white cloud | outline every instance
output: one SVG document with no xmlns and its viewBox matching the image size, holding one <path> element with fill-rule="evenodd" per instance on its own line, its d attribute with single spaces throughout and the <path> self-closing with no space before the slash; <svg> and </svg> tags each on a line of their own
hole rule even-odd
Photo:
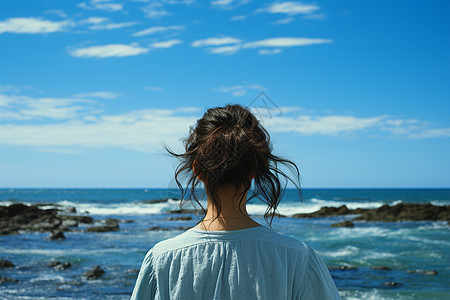
<svg viewBox="0 0 450 300">
<path fill-rule="evenodd" d="M 246 19 L 246 16 L 244 15 L 238 15 L 231 17 L 230 20 L 234 21 L 238 21 Z"/>
<path fill-rule="evenodd" d="M 182 41 L 177 39 L 173 39 L 171 40 L 156 42 L 155 42 L 151 44 L 150 43 L 150 47 L 155 48 L 169 48 L 182 43 Z"/>
<path fill-rule="evenodd" d="M 274 22 L 271 24 L 287 24 L 295 21 L 295 18 L 289 17 L 285 18 L 284 18 Z"/>
<path fill-rule="evenodd" d="M 121 22 L 123 23 L 118 23 L 100 24 L 94 25 L 89 27 L 90 29 L 95 30 L 108 30 L 124 28 L 133 26 L 139 23 L 140 22 Z"/>
<path fill-rule="evenodd" d="M 248 3 L 251 0 L 212 0 L 211 3 L 212 7 L 226 10 L 230 10 L 233 9 L 238 6 Z"/>
<path fill-rule="evenodd" d="M 159 2 L 155 1 L 142 8 L 142 10 L 148 18 L 157 19 L 167 16 L 171 15 L 170 13 L 166 11 L 163 4 Z"/>
<path fill-rule="evenodd" d="M 240 45 L 234 45 L 232 46 L 226 46 L 211 48 L 208 49 L 209 53 L 214 54 L 218 54 L 229 55 L 237 53 L 238 49 L 239 51 L 241 47 Z"/>
<path fill-rule="evenodd" d="M 175 109 L 161 109 L 151 108 L 116 114 L 104 114 L 96 108 L 97 102 L 82 99 L 70 98 L 31 98 L 26 96 L 8 95 L 0 94 L 0 118 L 7 116 L 8 120 L 16 120 L 7 124 L 0 124 L 0 144 L 29 146 L 39 151 L 66 153 L 74 153 L 81 152 L 87 148 L 113 147 L 137 151 L 150 152 L 161 151 L 161 143 L 178 144 L 181 137 L 187 134 L 189 129 L 201 115 L 201 109 L 194 107 L 183 107 Z M 388 137 L 396 137 L 410 139 L 435 138 L 450 138 L 450 128 L 434 128 L 427 122 L 412 119 L 402 119 L 385 116 L 360 117 L 349 115 L 312 115 L 297 107 L 281 107 L 282 114 L 260 119 L 270 132 L 298 133 L 303 135 L 350 136 L 357 137 L 360 132 L 369 137 L 368 133 L 388 133 Z M 239 96 L 253 89 L 264 89 L 264 87 L 254 84 L 245 84 L 227 87 L 221 87 L 219 91 Z"/>
<path fill-rule="evenodd" d="M 109 19 L 108 18 L 100 17 L 90 17 L 88 18 L 83 20 L 79 23 L 85 24 L 83 23 L 92 24 L 98 24 L 103 23 L 109 21 Z"/>
<path fill-rule="evenodd" d="M 93 46 L 84 48 L 80 48 L 76 49 L 70 51 L 70 54 L 75 57 L 83 57 L 81 58 L 94 57 L 104 58 L 111 57 L 119 57 L 134 56 L 147 53 L 149 49 L 141 47 L 134 43 L 129 45 L 123 44 L 112 44 L 100 46 Z"/>
<path fill-rule="evenodd" d="M 236 44 L 241 42 L 242 41 L 238 39 L 233 37 L 220 37 L 218 38 L 210 38 L 199 40 L 197 40 L 191 43 L 191 46 L 195 47 L 214 46 L 219 46 L 229 44 Z"/>
<path fill-rule="evenodd" d="M 115 99 L 121 95 L 120 93 L 111 92 L 107 91 L 100 91 L 96 92 L 93 92 L 76 94 L 75 97 L 82 98 L 94 98 L 111 99 Z"/>
<path fill-rule="evenodd" d="M 26 96 L 16 95 L 10 95 L 0 94 L 0 106 L 3 107 L 0 111 L 0 120 L 19 120 L 42 119 L 56 119 L 54 120 L 71 119 L 77 117 L 80 112 L 90 111 L 90 107 L 86 107 L 83 105 L 94 103 L 90 100 L 70 98 L 52 98 L 48 97 L 38 98 L 31 98 Z"/>
<path fill-rule="evenodd" d="M 38 34 L 58 32 L 67 30 L 73 24 L 68 21 L 53 21 L 45 20 L 38 18 L 30 18 L 9 18 L 4 21 L 0 22 L 0 33 L 8 33 L 31 34 Z"/>
<path fill-rule="evenodd" d="M 306 14 L 310 14 L 320 9 L 318 6 L 311 4 L 304 4 L 300 2 L 290 1 L 286 2 L 276 2 L 271 4 L 267 7 L 263 9 L 258 10 L 258 12 L 266 12 L 274 14 L 285 14 L 289 15 Z"/>
<path fill-rule="evenodd" d="M 154 34 L 169 31 L 178 30 L 182 30 L 186 27 L 178 25 L 174 25 L 172 26 L 159 26 L 153 27 L 134 33 L 133 36 L 142 36 Z"/>
<path fill-rule="evenodd" d="M 215 91 L 222 93 L 231 93 L 234 97 L 239 97 L 243 96 L 247 94 L 249 90 L 264 91 L 266 90 L 266 88 L 260 85 L 256 84 L 243 84 L 245 85 L 241 85 L 227 86 L 229 87 L 222 86 L 218 88 L 212 89 Z"/>
<path fill-rule="evenodd" d="M 79 7 L 86 10 L 103 10 L 108 12 L 112 12 L 119 11 L 123 9 L 123 5 L 118 3 L 112 3 L 108 0 L 92 0 L 88 2 L 90 3 L 83 2 L 77 5 Z"/>
<path fill-rule="evenodd" d="M 281 37 L 277 38 L 273 38 L 251 42 L 244 44 L 244 48 L 249 48 L 270 47 L 283 47 L 302 46 L 327 43 L 332 43 L 332 40 L 328 39 L 308 38 L 296 38 Z"/>
<path fill-rule="evenodd" d="M 59 9 L 55 10 L 48 10 L 43 13 L 50 14 L 52 14 L 62 18 L 66 18 L 67 16 L 67 14 L 62 10 Z"/>
<path fill-rule="evenodd" d="M 321 135 L 330 135 L 335 136 L 344 133 L 352 133 L 356 131 L 362 131 L 370 128 L 382 126 L 386 116 L 381 116 L 369 118 L 360 118 L 352 116 L 335 115 L 329 116 L 316 116 L 302 115 L 304 116 L 290 117 L 286 117 L 282 116 L 274 118 L 266 118 L 263 123 L 271 130 L 275 132 L 296 132 L 307 135 L 312 135 L 316 134 Z"/>
<path fill-rule="evenodd" d="M 261 55 L 271 55 L 278 54 L 282 52 L 282 49 L 277 48 L 275 49 L 262 49 L 257 52 Z"/>
</svg>

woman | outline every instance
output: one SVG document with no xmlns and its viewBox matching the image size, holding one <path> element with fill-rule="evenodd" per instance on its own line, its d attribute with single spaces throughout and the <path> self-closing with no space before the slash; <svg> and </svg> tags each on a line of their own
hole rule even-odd
<svg viewBox="0 0 450 300">
<path fill-rule="evenodd" d="M 146 254 L 131 299 L 296 299 L 340 299 L 337 289 L 323 261 L 313 249 L 296 239 L 279 234 L 269 228 L 284 191 L 279 180 L 279 174 L 294 183 L 300 193 L 298 182 L 299 174 L 297 166 L 291 161 L 273 155 L 269 135 L 250 110 L 239 105 L 229 105 L 222 107 L 209 109 L 190 131 L 190 135 L 185 141 L 185 153 L 177 154 L 166 148 L 170 154 L 182 160 L 174 175 L 184 197 L 188 192 L 200 205 L 197 186 L 202 182 L 207 198 L 207 207 L 204 218 L 195 226 L 179 236 L 158 243 Z M 246 210 L 246 202 L 255 196 L 268 205 L 265 217 L 269 227 L 264 226 L 251 219 Z M 298 181 L 294 181 L 278 168 L 279 164 L 289 167 L 296 175 Z M 189 190 L 183 188 L 178 178 L 187 174 Z M 253 179 L 254 183 L 253 195 L 246 199 Z"/>
</svg>

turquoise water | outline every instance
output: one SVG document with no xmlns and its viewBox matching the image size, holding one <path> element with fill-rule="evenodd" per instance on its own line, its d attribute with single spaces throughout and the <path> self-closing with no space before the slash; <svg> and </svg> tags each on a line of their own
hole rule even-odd
<svg viewBox="0 0 450 300">
<path fill-rule="evenodd" d="M 128 299 L 137 276 L 136 272 L 145 254 L 156 242 L 180 234 L 184 230 L 148 231 L 151 226 L 172 227 L 196 225 L 196 217 L 190 221 L 169 221 L 169 210 L 178 209 L 177 191 L 164 189 L 0 189 L 0 206 L 17 202 L 58 204 L 64 207 L 75 207 L 79 213 L 88 214 L 98 221 L 108 218 L 135 221 L 131 223 L 120 223 L 120 231 L 102 233 L 66 232 L 66 240 L 58 242 L 45 240 L 49 233 L 27 233 L 9 236 L 0 236 L 0 258 L 10 260 L 17 266 L 12 269 L 1 269 L 1 276 L 18 279 L 19 283 L 4 283 L 0 288 L 0 299 L 31 299 L 40 298 L 81 299 Z M 309 244 L 319 252 L 328 266 L 348 266 L 357 268 L 346 270 L 330 270 L 343 299 L 447 299 L 450 292 L 448 281 L 450 277 L 450 226 L 445 222 L 401 222 L 395 223 L 373 222 L 356 222 L 354 228 L 331 228 L 329 225 L 352 217 L 348 216 L 313 219 L 278 218 L 274 220 L 272 226 L 278 232 L 295 237 Z M 450 189 L 305 189 L 303 203 L 299 203 L 295 190 L 287 190 L 279 210 L 281 214 L 289 216 L 295 213 L 312 212 L 323 206 L 338 206 L 345 204 L 350 208 L 375 208 L 384 204 L 411 203 L 432 203 L 436 205 L 450 205 Z M 107 273 L 99 280 L 85 280 L 81 273 L 98 263 Z M 253 200 L 248 206 L 248 210 L 259 223 L 266 224 L 261 216 L 265 210 L 265 206 Z M 56 271 L 46 266 L 53 260 L 72 262 L 72 268 L 64 271 Z M 438 271 L 434 276 L 406 272 L 417 269 Z M 174 200 L 153 204 L 144 204 L 144 200 L 170 198 Z M 387 267 L 391 270 L 375 270 L 370 267 Z M 385 282 L 396 282 L 397 286 L 388 286 Z"/>
</svg>

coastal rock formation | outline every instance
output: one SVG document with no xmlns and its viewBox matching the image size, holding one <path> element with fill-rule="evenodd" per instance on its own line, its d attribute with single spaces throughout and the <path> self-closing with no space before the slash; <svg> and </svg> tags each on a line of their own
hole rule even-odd
<svg viewBox="0 0 450 300">
<path fill-rule="evenodd" d="M 426 275 L 431 276 L 437 275 L 438 273 L 437 271 L 433 270 L 408 270 L 407 273 L 414 274 L 414 273 Z"/>
<path fill-rule="evenodd" d="M 11 261 L 7 260 L 0 260 L 0 269 L 7 268 L 13 268 L 14 266 L 14 265 Z"/>
<path fill-rule="evenodd" d="M 331 225 L 331 227 L 345 227 L 352 228 L 354 227 L 354 223 L 352 221 L 348 220 L 346 221 L 345 221 L 337 223 Z"/>
<path fill-rule="evenodd" d="M 88 278 L 86 279 L 97 279 L 101 277 L 105 272 L 98 264 L 91 269 L 83 273 L 84 276 Z"/>
<path fill-rule="evenodd" d="M 54 270 L 59 271 L 65 270 L 71 268 L 72 265 L 68 262 L 64 262 L 64 263 L 58 261 L 54 261 L 48 264 L 49 269 L 50 268 L 53 268 Z"/>
<path fill-rule="evenodd" d="M 53 233 L 46 239 L 51 240 L 61 240 L 65 239 L 63 232 L 72 230 L 71 228 L 77 227 L 81 224 L 94 224 L 94 218 L 84 215 L 67 215 L 63 213 L 76 212 L 76 210 L 71 208 L 69 210 L 56 208 L 46 209 L 40 208 L 50 204 L 42 204 L 28 205 L 20 203 L 16 203 L 8 206 L 0 206 L 0 235 L 4 235 L 17 234 L 21 231 L 38 232 L 49 232 Z M 115 219 L 108 219 L 101 222 L 105 225 L 87 228 L 87 231 L 96 232 L 115 231 L 119 230 L 119 220 Z"/>
<path fill-rule="evenodd" d="M 17 282 L 19 281 L 16 279 L 10 278 L 2 276 L 0 276 L 0 285 L 6 282 L 18 283 Z"/>
<path fill-rule="evenodd" d="M 315 218 L 332 216 L 353 215 L 359 215 L 352 220 L 355 221 L 381 221 L 386 222 L 409 221 L 436 221 L 441 220 L 450 221 L 450 205 L 442 206 L 436 206 L 430 203 L 426 204 L 419 204 L 401 203 L 393 206 L 384 205 L 376 209 L 363 209 L 359 208 L 355 209 L 348 209 L 345 205 L 338 207 L 323 207 L 319 210 L 313 213 L 295 214 L 291 217 L 298 218 Z"/>
</svg>

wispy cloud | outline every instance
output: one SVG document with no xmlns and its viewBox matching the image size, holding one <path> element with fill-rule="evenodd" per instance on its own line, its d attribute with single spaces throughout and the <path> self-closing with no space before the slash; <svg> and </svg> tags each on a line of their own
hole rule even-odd
<svg viewBox="0 0 450 300">
<path fill-rule="evenodd" d="M 32 18 L 10 18 L 0 22 L 0 34 L 5 33 L 31 34 L 40 34 L 57 32 L 66 30 L 73 25 L 72 22 L 66 20 L 64 21 L 54 21 L 46 20 L 39 18 Z"/>
<path fill-rule="evenodd" d="M 153 1 L 144 7 L 142 10 L 145 14 L 146 17 L 153 19 L 158 19 L 167 16 L 171 15 L 165 8 L 163 4 L 162 3 L 157 1 Z"/>
<path fill-rule="evenodd" d="M 0 120 L 20 120 L 43 119 L 53 119 L 55 120 L 70 119 L 77 117 L 80 112 L 88 111 L 90 109 L 84 105 L 94 103 L 88 99 L 64 98 L 53 98 L 47 97 L 37 98 L 33 98 L 26 96 L 11 94 L 0 94 Z"/>
<path fill-rule="evenodd" d="M 241 40 L 233 37 L 214 37 L 205 39 L 199 40 L 197 40 L 191 43 L 191 46 L 196 47 L 215 46 L 220 46 L 230 44 L 236 44 L 241 42 Z"/>
<path fill-rule="evenodd" d="M 0 117 L 2 121 L 14 120 L 14 122 L 0 123 L 0 145 L 19 145 L 31 147 L 38 151 L 69 153 L 83 152 L 86 148 L 114 147 L 136 151 L 150 152 L 160 151 L 162 141 L 171 144 L 179 144 L 180 133 L 187 132 L 189 127 L 200 117 L 201 109 L 194 107 L 182 107 L 174 109 L 159 109 L 153 108 L 115 114 L 108 114 L 98 109 L 98 102 L 91 100 L 72 98 L 35 98 L 19 95 L 0 94 Z M 402 119 L 384 115 L 368 117 L 335 114 L 331 115 L 309 114 L 297 107 L 280 107 L 283 114 L 261 119 L 269 131 L 276 133 L 295 133 L 307 136 L 317 135 L 337 137 L 343 136 L 356 138 L 360 135 L 407 139 L 446 138 L 450 137 L 450 128 L 435 128 L 428 122 L 412 119 Z M 244 84 L 235 86 L 219 87 L 218 91 L 239 96 L 248 91 L 265 88 L 255 84 Z"/>
<path fill-rule="evenodd" d="M 247 43 L 242 46 L 245 48 L 249 48 L 272 47 L 282 47 L 303 46 L 317 44 L 332 43 L 332 40 L 328 39 L 310 38 L 300 38 L 282 37 L 277 38 L 273 38 L 256 41 Z"/>
<path fill-rule="evenodd" d="M 218 88 L 214 88 L 213 90 L 221 93 L 229 93 L 236 97 L 246 96 L 249 90 L 264 91 L 266 90 L 266 88 L 258 84 L 244 84 L 242 85 L 226 86 L 222 86 Z"/>
<path fill-rule="evenodd" d="M 119 3 L 113 3 L 109 1 L 111 0 L 92 0 L 88 2 L 82 2 L 76 6 L 86 10 L 101 10 L 109 12 L 113 12 L 122 10 L 123 9 L 123 5 Z"/>
<path fill-rule="evenodd" d="M 121 23 L 117 23 L 101 24 L 97 24 L 89 27 L 90 29 L 95 30 L 106 30 L 119 29 L 133 26 L 137 24 L 139 24 L 139 22 L 123 22 Z"/>
<path fill-rule="evenodd" d="M 262 49 L 257 52 L 261 55 L 273 55 L 278 54 L 282 52 L 282 49 L 278 48 L 274 49 Z"/>
<path fill-rule="evenodd" d="M 288 18 L 284 18 L 276 21 L 271 24 L 287 24 L 291 23 L 295 21 L 295 18 L 291 17 L 286 17 Z"/>
<path fill-rule="evenodd" d="M 235 21 L 245 20 L 246 18 L 246 16 L 244 15 L 238 15 L 231 17 L 230 20 Z"/>
<path fill-rule="evenodd" d="M 223 54 L 228 55 L 237 53 L 240 50 L 246 48 L 269 48 L 267 49 L 261 49 L 258 53 L 262 55 L 277 54 L 282 52 L 281 48 L 284 48 L 298 46 L 304 46 L 318 44 L 332 43 L 332 40 L 328 39 L 308 38 L 286 37 L 280 37 L 267 39 L 244 43 L 239 39 L 232 37 L 222 37 L 218 38 L 209 38 L 195 41 L 191 43 L 191 46 L 196 47 L 207 47 L 208 53 L 215 54 Z M 278 48 L 276 49 L 270 49 L 272 48 Z"/>
<path fill-rule="evenodd" d="M 75 97 L 82 98 L 94 98 L 111 99 L 115 99 L 122 95 L 119 93 L 107 91 L 97 91 L 99 92 L 94 92 L 82 93 L 76 94 Z"/>
<path fill-rule="evenodd" d="M 93 46 L 84 48 L 80 48 L 76 49 L 70 51 L 70 54 L 75 57 L 86 58 L 93 57 L 102 58 L 115 57 L 119 57 L 134 56 L 147 53 L 150 49 L 141 47 L 134 43 L 129 45 L 123 44 L 112 44 L 100 46 Z"/>
<path fill-rule="evenodd" d="M 236 7 L 247 3 L 251 1 L 249 0 L 213 0 L 212 2 L 211 0 L 211 5 L 213 8 L 217 8 L 226 10 L 230 10 L 236 8 Z"/>
<path fill-rule="evenodd" d="M 266 7 L 258 10 L 257 12 L 265 12 L 275 14 L 297 15 L 298 14 L 310 14 L 320 9 L 317 5 L 311 4 L 304 4 L 300 2 L 290 1 L 286 2 L 277 2 L 270 4 Z"/>
<path fill-rule="evenodd" d="M 170 40 L 157 42 L 153 42 L 155 43 L 150 44 L 150 47 L 155 48 L 170 48 L 174 46 L 182 43 L 182 41 L 177 39 L 174 39 Z"/>
<path fill-rule="evenodd" d="M 148 35 L 165 32 L 170 31 L 175 31 L 182 30 L 186 27 L 179 25 L 174 25 L 172 26 L 157 26 L 153 27 L 134 33 L 133 36 L 143 36 Z"/>
</svg>

